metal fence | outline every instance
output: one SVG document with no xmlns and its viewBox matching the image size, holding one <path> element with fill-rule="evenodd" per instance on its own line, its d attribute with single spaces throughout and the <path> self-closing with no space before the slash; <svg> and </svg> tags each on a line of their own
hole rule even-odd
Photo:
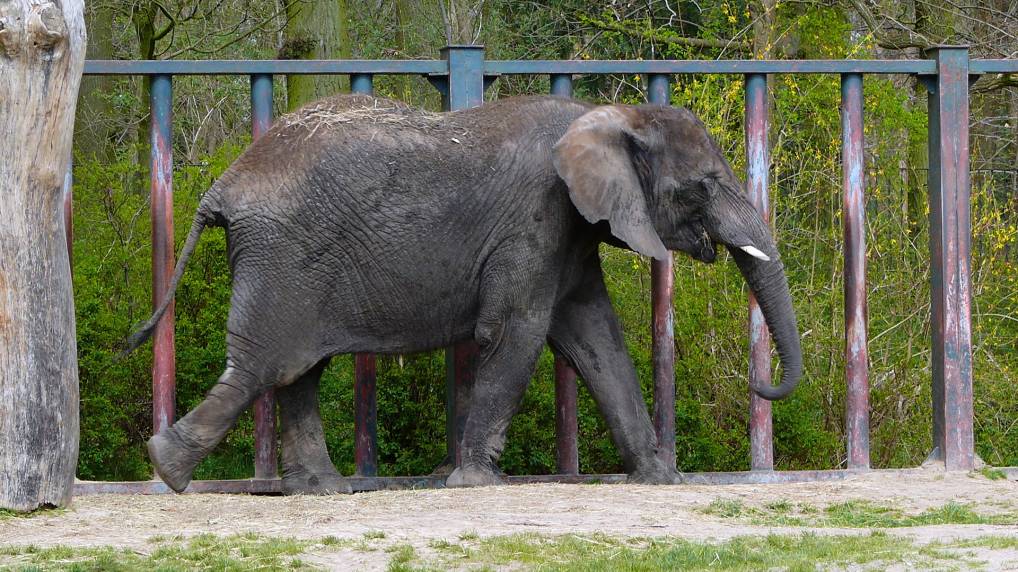
<svg viewBox="0 0 1018 572">
<path fill-rule="evenodd" d="M 153 305 L 160 305 L 174 266 L 172 204 L 172 80 L 175 75 L 250 75 L 253 137 L 258 138 L 272 123 L 272 75 L 297 74 L 347 74 L 353 92 L 371 94 L 374 76 L 382 74 L 422 75 L 440 91 L 447 111 L 482 105 L 485 88 L 502 75 L 541 74 L 550 76 L 551 94 L 571 96 L 573 76 L 581 74 L 647 74 L 648 102 L 670 105 L 670 84 L 675 74 L 744 74 L 746 98 L 745 115 L 748 192 L 757 208 L 768 217 L 768 74 L 840 74 L 842 90 L 844 252 L 847 468 L 818 471 L 774 471 L 771 403 L 750 393 L 751 472 L 685 475 L 690 482 L 783 482 L 840 478 L 870 466 L 866 315 L 863 120 L 863 74 L 914 74 L 929 90 L 929 188 L 931 261 L 933 448 L 930 457 L 951 470 L 968 470 L 974 467 L 973 409 L 970 310 L 969 82 L 980 74 L 1018 72 L 1018 60 L 971 60 L 965 47 L 934 48 L 923 60 L 689 61 L 488 61 L 481 46 L 448 46 L 439 60 L 86 61 L 85 75 L 139 75 L 151 77 L 151 188 Z M 652 312 L 654 403 L 653 419 L 664 459 L 675 464 L 675 391 L 672 294 L 672 259 L 652 262 Z M 355 490 L 416 486 L 442 486 L 441 477 L 377 477 L 375 359 L 371 353 L 355 356 Z M 623 475 L 579 475 L 577 454 L 576 373 L 561 359 L 555 365 L 557 457 L 557 475 L 509 477 L 510 482 L 580 482 L 594 478 L 603 482 L 621 482 Z M 193 482 L 188 490 L 212 492 L 278 492 L 274 402 L 271 391 L 255 403 L 255 480 Z M 153 372 L 153 432 L 159 432 L 174 421 L 174 316 L 172 305 L 155 332 Z M 473 342 L 447 349 L 447 445 L 450 458 L 456 460 L 465 414 L 456 397 L 471 386 L 478 353 Z M 750 295 L 750 385 L 770 384 L 770 342 L 763 316 Z M 156 481 L 136 483 L 78 483 L 77 492 L 168 492 L 166 486 Z"/>
</svg>

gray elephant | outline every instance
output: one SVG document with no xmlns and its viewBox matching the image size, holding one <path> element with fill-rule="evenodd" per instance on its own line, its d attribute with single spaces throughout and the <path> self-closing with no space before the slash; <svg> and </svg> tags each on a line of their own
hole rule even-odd
<svg viewBox="0 0 1018 572">
<path fill-rule="evenodd" d="M 451 487 L 502 483 L 497 464 L 511 423 L 545 342 L 577 368 L 604 416 L 631 483 L 676 483 L 680 475 L 658 459 L 656 437 L 603 280 L 598 248 L 602 241 L 660 259 L 672 249 L 712 263 L 718 243 L 726 246 L 759 302 L 780 356 L 783 372 L 779 385 L 752 388 L 766 399 L 781 399 L 792 391 L 801 376 L 801 354 L 796 321 L 782 264 L 768 227 L 744 195 L 741 183 L 702 123 L 686 109 L 658 106 L 599 106 L 557 97 L 511 98 L 468 110 L 435 114 L 369 96 L 336 96 L 310 105 L 282 118 L 226 171 L 202 199 L 169 287 L 169 301 L 205 226 L 225 227 L 234 285 L 227 328 L 227 368 L 201 404 L 148 442 L 149 455 L 160 477 L 177 492 L 187 487 L 193 471 L 258 395 L 274 387 L 278 395 L 284 492 L 345 492 L 351 488 L 335 469 L 326 451 L 317 400 L 319 377 L 332 355 L 356 352 L 417 352 L 475 339 L 482 351 L 462 441 L 462 463 L 447 479 Z M 131 350 L 147 340 L 167 303 L 128 342 Z"/>
</svg>

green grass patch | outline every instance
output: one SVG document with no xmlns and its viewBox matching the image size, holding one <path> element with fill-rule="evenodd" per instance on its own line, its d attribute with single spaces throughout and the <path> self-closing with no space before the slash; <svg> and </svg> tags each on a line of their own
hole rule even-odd
<svg viewBox="0 0 1018 572">
<path fill-rule="evenodd" d="M 881 532 L 850 537 L 846 535 L 824 536 L 811 534 L 737 538 L 721 543 L 698 542 L 672 538 L 620 538 L 603 535 L 584 536 L 570 535 L 554 537 L 526 534 L 486 538 L 467 543 L 431 544 L 439 556 L 431 560 L 401 558 L 397 564 L 390 564 L 390 570 L 411 571 L 463 569 L 502 569 L 568 572 L 596 572 L 603 571 L 638 572 L 664 570 L 701 570 L 742 571 L 774 569 L 798 571 L 862 566 L 876 570 L 897 563 L 905 563 L 922 568 L 957 567 L 960 557 L 946 550 L 933 550 L 915 545 L 911 539 L 894 537 Z"/>
<path fill-rule="evenodd" d="M 974 524 L 1007 525 L 1018 524 L 1018 513 L 986 515 L 975 512 L 971 506 L 952 502 L 946 504 L 941 507 L 929 509 L 918 514 L 907 514 L 899 509 L 866 501 L 854 500 L 830 505 L 822 509 L 806 504 L 795 504 L 783 502 L 770 503 L 761 507 L 748 507 L 739 501 L 724 499 L 716 499 L 703 509 L 704 513 L 724 518 L 740 519 L 754 524 L 775 526 L 861 528 L 891 528 L 951 524 Z"/>
<path fill-rule="evenodd" d="M 31 518 L 41 516 L 59 515 L 67 510 L 65 508 L 57 507 L 46 507 L 27 512 L 16 511 L 8 509 L 0 508 L 0 521 L 7 519 L 20 518 Z"/>
<path fill-rule="evenodd" d="M 985 477 L 990 480 L 1004 480 L 1008 477 L 1005 472 L 997 468 L 986 466 L 979 470 L 979 473 Z"/>
<path fill-rule="evenodd" d="M 952 569 L 980 567 L 979 550 L 1018 550 L 1018 538 L 986 537 L 918 546 L 912 539 L 878 531 L 858 535 L 775 535 L 736 538 L 723 542 L 703 542 L 672 538 L 635 538 L 594 535 L 543 536 L 531 533 L 453 541 L 433 540 L 423 555 L 410 544 L 393 544 L 384 549 L 388 556 L 387 572 L 434 572 L 446 570 L 536 570 L 556 572 L 647 572 L 659 570 L 705 570 L 718 571 L 785 570 L 794 572 L 852 568 L 875 570 L 902 563 L 913 569 Z M 263 537 L 253 534 L 220 537 L 205 534 L 196 537 L 162 536 L 151 538 L 146 549 L 133 550 L 110 547 L 89 548 L 17 546 L 0 546 L 0 569 L 43 571 L 178 571 L 315 570 L 319 569 L 301 557 L 349 545 L 351 541 L 329 536 L 316 541 Z"/>
<path fill-rule="evenodd" d="M 77 571 L 106 570 L 122 572 L 157 570 L 164 572 L 203 570 L 227 572 L 257 569 L 266 571 L 285 570 L 311 570 L 315 568 L 300 560 L 299 556 L 309 550 L 324 550 L 329 543 L 265 537 L 250 534 L 222 537 L 206 534 L 185 539 L 178 537 L 155 537 L 150 540 L 151 550 L 134 550 L 109 547 L 88 548 L 19 546 L 0 546 L 0 568 L 7 569 L 41 571 L 72 570 Z"/>
</svg>

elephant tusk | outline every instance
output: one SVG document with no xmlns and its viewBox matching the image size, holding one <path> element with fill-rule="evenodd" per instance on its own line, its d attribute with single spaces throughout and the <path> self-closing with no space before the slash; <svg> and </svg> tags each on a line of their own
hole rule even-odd
<svg viewBox="0 0 1018 572">
<path fill-rule="evenodd" d="M 737 247 L 755 258 L 765 261 L 770 261 L 770 257 L 755 247 L 751 245 Z"/>
</svg>

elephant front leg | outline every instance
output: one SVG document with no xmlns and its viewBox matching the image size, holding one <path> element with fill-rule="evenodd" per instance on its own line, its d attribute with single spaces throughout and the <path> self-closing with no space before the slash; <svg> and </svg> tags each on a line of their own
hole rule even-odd
<svg viewBox="0 0 1018 572">
<path fill-rule="evenodd" d="M 326 359 L 316 365 L 293 383 L 276 391 L 278 401 L 282 447 L 282 489 L 284 494 L 318 494 L 351 493 L 352 489 L 348 480 L 343 478 L 335 468 L 328 453 L 318 404 L 318 389 L 321 375 L 330 360 Z"/>
<path fill-rule="evenodd" d="M 461 463 L 447 479 L 446 485 L 450 487 L 498 485 L 506 482 L 496 464 L 505 446 L 507 430 L 513 416 L 518 410 L 544 343 L 548 317 L 545 312 L 523 317 L 515 316 L 498 323 L 479 322 L 477 336 L 481 349 L 481 362 L 471 396 L 461 447 Z"/>
<path fill-rule="evenodd" d="M 609 298 L 599 266 L 586 268 L 583 283 L 556 307 L 549 333 L 549 340 L 555 351 L 572 363 L 586 384 L 606 421 L 615 444 L 622 458 L 629 482 L 652 484 L 676 484 L 680 482 L 680 475 L 674 466 L 668 466 L 657 456 L 657 439 L 642 394 L 634 366 L 626 348 L 621 328 Z"/>
<path fill-rule="evenodd" d="M 229 366 L 220 377 L 217 383 L 198 406 L 173 425 L 148 440 L 147 447 L 150 459 L 159 477 L 172 489 L 177 492 L 183 491 L 191 481 L 193 472 L 198 463 L 206 457 L 234 424 L 239 414 L 249 407 L 265 387 L 248 372 Z"/>
</svg>

